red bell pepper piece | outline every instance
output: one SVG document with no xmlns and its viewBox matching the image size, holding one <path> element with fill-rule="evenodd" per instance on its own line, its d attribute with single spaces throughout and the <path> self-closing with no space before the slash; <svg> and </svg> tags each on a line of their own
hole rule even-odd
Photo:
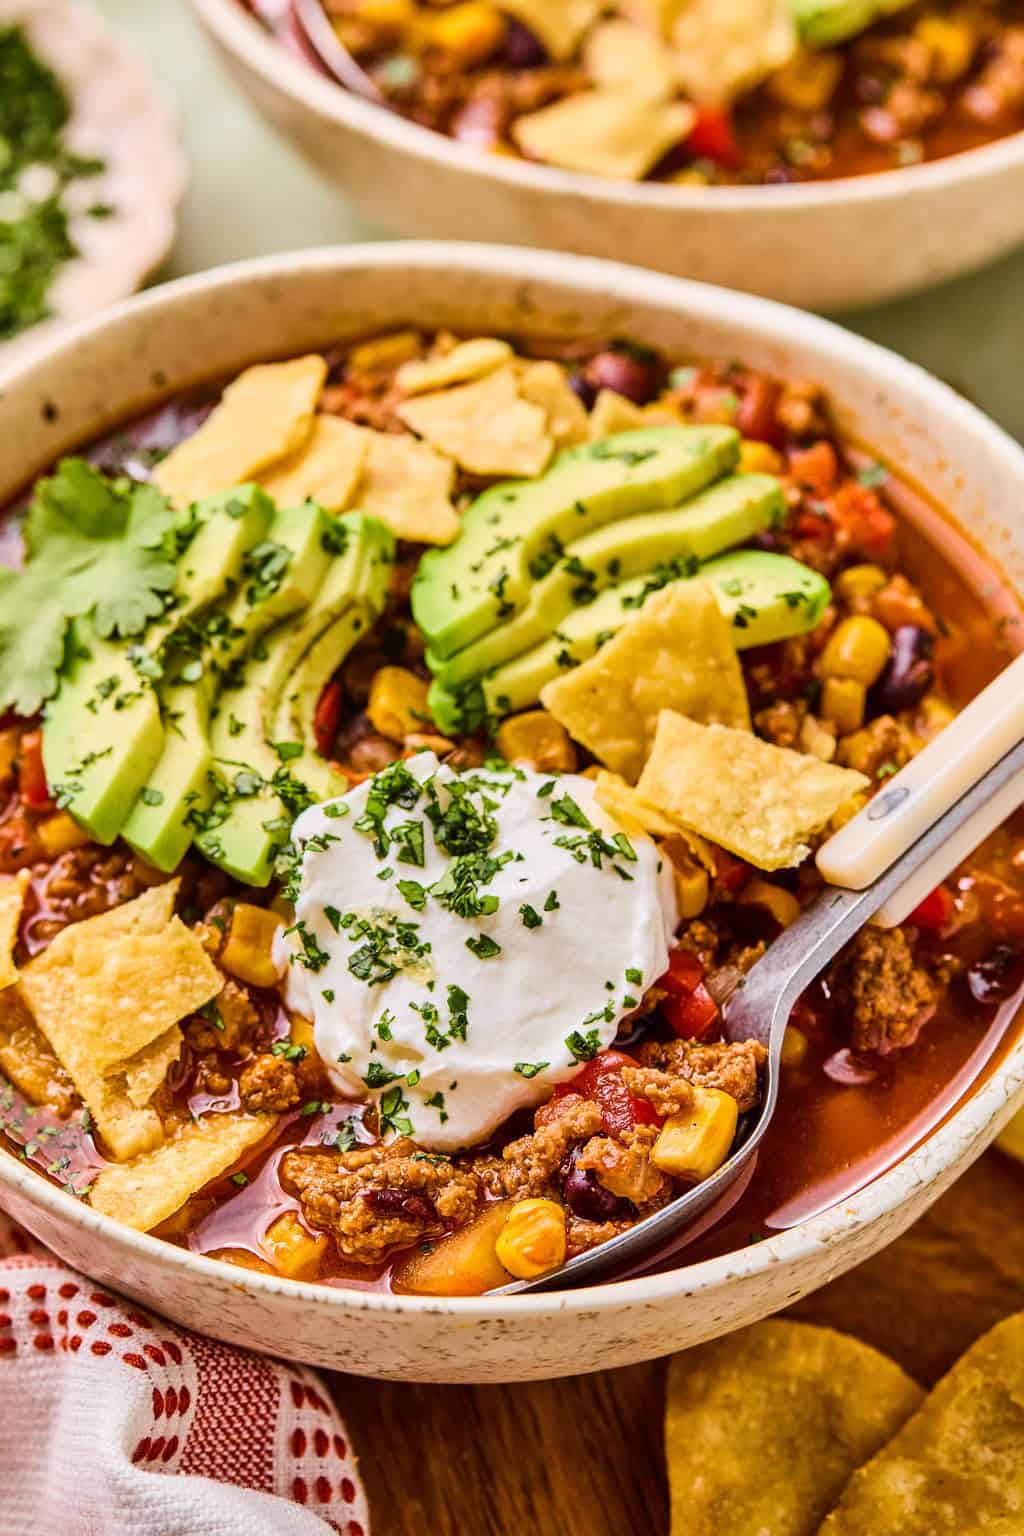
<svg viewBox="0 0 1024 1536">
<path fill-rule="evenodd" d="M 313 727 L 317 750 L 321 756 L 328 757 L 334 744 L 340 721 L 343 697 L 341 681 L 336 678 L 326 684 L 320 696 L 314 714 Z"/>
<path fill-rule="evenodd" d="M 724 109 L 713 107 L 698 108 L 696 121 L 685 142 L 687 151 L 698 159 L 710 160 L 729 170 L 737 170 L 741 162 L 741 154 L 731 117 Z"/>
<path fill-rule="evenodd" d="M 718 1007 L 704 983 L 704 968 L 698 956 L 684 947 L 671 951 L 669 969 L 656 984 L 670 995 L 660 1004 L 661 1013 L 677 1036 L 686 1039 L 704 1039 L 711 1032 L 719 1018 Z"/>
<path fill-rule="evenodd" d="M 556 1087 L 553 1097 L 560 1098 L 572 1094 L 578 1094 L 597 1103 L 601 1110 L 606 1134 L 618 1137 L 641 1124 L 661 1125 L 661 1119 L 649 1102 L 630 1093 L 622 1077 L 623 1067 L 638 1065 L 633 1059 L 624 1053 L 609 1049 L 599 1054 L 574 1078 Z"/>
<path fill-rule="evenodd" d="M 40 729 L 24 733 L 20 743 L 18 777 L 20 798 L 24 805 L 33 809 L 44 809 L 53 805 L 47 783 L 42 752 L 42 734 Z"/>
<path fill-rule="evenodd" d="M 836 522 L 854 548 L 871 559 L 884 561 L 891 555 L 896 526 L 895 517 L 883 504 L 874 490 L 849 480 L 837 492 L 832 500 L 831 511 Z"/>
<path fill-rule="evenodd" d="M 821 440 L 807 448 L 793 451 L 789 458 L 789 471 L 792 478 L 819 497 L 829 495 L 834 489 L 838 474 L 838 462 L 834 447 L 826 440 Z"/>
<path fill-rule="evenodd" d="M 746 884 L 752 873 L 751 866 L 722 848 L 716 847 L 714 851 L 716 870 L 714 880 L 718 891 L 724 894 L 734 895 Z"/>
<path fill-rule="evenodd" d="M 907 921 L 915 926 L 938 932 L 948 927 L 955 914 L 954 898 L 947 887 L 940 885 L 927 896 L 910 914 Z"/>
</svg>

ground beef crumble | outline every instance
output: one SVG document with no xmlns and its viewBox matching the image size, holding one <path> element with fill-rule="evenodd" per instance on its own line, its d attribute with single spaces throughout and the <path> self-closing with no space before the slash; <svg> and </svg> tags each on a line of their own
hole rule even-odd
<svg viewBox="0 0 1024 1536">
<path fill-rule="evenodd" d="M 644 1067 L 659 1069 L 660 1073 L 684 1079 L 693 1086 L 720 1089 L 736 1099 L 741 1113 L 753 1107 L 759 1096 L 758 1074 L 766 1059 L 766 1049 L 756 1041 L 701 1043 L 677 1040 L 666 1043 L 649 1041 L 640 1048 L 639 1057 Z M 650 1085 L 659 1094 L 665 1091 L 660 1077 Z M 640 1090 L 643 1096 L 650 1097 L 645 1087 Z"/>
<path fill-rule="evenodd" d="M 603 1117 L 598 1105 L 574 1093 L 550 1100 L 536 1112 L 535 1131 L 508 1144 L 499 1156 L 491 1155 L 469 1159 L 467 1163 L 488 1193 L 496 1197 L 528 1198 L 542 1195 L 549 1190 L 571 1147 L 603 1131 Z"/>
<path fill-rule="evenodd" d="M 644 1125 L 624 1134 L 622 1141 L 602 1135 L 592 1137 L 583 1147 L 576 1161 L 577 1169 L 593 1171 L 600 1184 L 613 1194 L 636 1205 L 644 1205 L 658 1197 L 668 1183 L 667 1177 L 651 1162 L 651 1153 L 659 1133 L 659 1127 Z"/>
<path fill-rule="evenodd" d="M 331 1233 L 344 1257 L 365 1264 L 377 1263 L 391 1251 L 412 1245 L 428 1234 L 437 1235 L 449 1226 L 461 1226 L 474 1215 L 480 1198 L 480 1183 L 470 1170 L 457 1168 L 448 1158 L 418 1153 L 414 1143 L 404 1137 L 387 1144 L 344 1153 L 297 1150 L 287 1153 L 281 1163 L 282 1184 L 299 1197 L 304 1219 L 310 1226 Z"/>
<path fill-rule="evenodd" d="M 926 971 L 916 964 L 911 947 L 902 929 L 883 930 L 868 928 L 860 932 L 832 967 L 830 982 L 832 995 L 842 1013 L 849 1017 L 853 1049 L 885 1055 L 913 1044 L 935 1007 L 936 995 L 934 986 Z"/>
</svg>

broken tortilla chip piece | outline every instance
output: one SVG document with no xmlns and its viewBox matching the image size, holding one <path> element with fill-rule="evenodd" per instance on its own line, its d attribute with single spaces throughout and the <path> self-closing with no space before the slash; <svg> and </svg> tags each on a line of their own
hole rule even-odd
<svg viewBox="0 0 1024 1536">
<path fill-rule="evenodd" d="M 458 344 L 450 352 L 407 362 L 398 369 L 395 381 L 399 389 L 408 396 L 425 393 L 483 377 L 510 360 L 513 354 L 511 346 L 501 339 L 481 337 Z"/>
<path fill-rule="evenodd" d="M 528 364 L 519 371 L 518 385 L 521 398 L 541 408 L 546 413 L 548 430 L 554 441 L 556 451 L 568 448 L 588 440 L 588 419 L 586 410 L 580 398 L 570 387 L 565 370 L 555 361 L 540 361 Z"/>
<path fill-rule="evenodd" d="M 13 958 L 25 896 L 31 877 L 28 869 L 23 869 L 10 877 L 0 877 L 0 991 L 17 982 L 18 972 Z"/>
<path fill-rule="evenodd" d="M 317 415 L 308 439 L 297 452 L 274 466 L 259 478 L 263 488 L 281 507 L 296 506 L 311 499 L 330 513 L 340 513 L 349 506 L 365 464 L 369 447 L 365 431 L 349 422 L 335 416 Z"/>
<path fill-rule="evenodd" d="M 589 32 L 583 47 L 583 65 L 595 85 L 620 92 L 632 92 L 660 101 L 676 95 L 677 81 L 674 55 L 658 33 L 645 26 L 620 18 L 612 18 L 600 23 Z"/>
<path fill-rule="evenodd" d="M 714 0 L 687 0 L 671 25 L 671 39 L 675 55 L 676 75 L 689 98 L 702 105 L 726 104 L 782 67 L 795 55 L 799 44 L 792 0 Z"/>
<path fill-rule="evenodd" d="M 654 747 L 636 788 L 641 798 L 688 829 L 703 836 L 760 869 L 771 870 L 797 865 L 810 851 L 809 839 L 824 828 L 835 811 L 869 782 L 864 775 L 764 741 L 751 734 L 718 724 L 700 725 L 678 713 L 665 709 L 659 717 Z"/>
<path fill-rule="evenodd" d="M 63 1116 L 70 1113 L 75 1103 L 75 1091 L 72 1083 L 49 1044 L 33 1020 L 27 1006 L 16 988 L 7 988 L 0 995 L 0 1070 L 23 1096 L 33 1104 L 48 1104 Z"/>
<path fill-rule="evenodd" d="M 183 1125 L 173 1138 L 121 1165 L 104 1167 L 92 1185 L 89 1199 L 94 1209 L 139 1231 L 149 1231 L 175 1213 L 192 1195 L 230 1168 L 243 1154 L 270 1134 L 278 1120 L 273 1114 L 227 1113 L 209 1114 Z"/>
<path fill-rule="evenodd" d="M 1018 1313 L 997 1324 L 965 1353 L 889 1443 L 853 1475 L 835 1509 L 821 1525 L 819 1536 L 990 1536 L 1024 1529 L 1024 1313 Z M 863 1397 L 863 1384 L 851 1390 Z"/>
<path fill-rule="evenodd" d="M 671 1487 L 671 1536 L 812 1536 L 857 1467 L 884 1445 L 917 1408 L 924 1395 L 916 1383 L 889 1359 L 856 1340 L 828 1329 L 783 1321 L 762 1323 L 675 1356 L 670 1365 L 664 1442 Z"/>
<path fill-rule="evenodd" d="M 323 357 L 313 354 L 287 362 L 250 367 L 226 388 L 219 403 L 196 433 L 174 448 L 154 471 L 154 480 L 160 490 L 178 507 L 241 484 L 302 447 L 312 430 L 314 412 L 328 368 Z"/>
<path fill-rule="evenodd" d="M 447 545 L 456 538 L 461 528 L 461 522 L 451 500 L 455 474 L 454 463 L 427 445 L 406 436 L 370 431 L 363 477 L 356 492 L 355 503 L 361 511 L 378 518 L 399 538 L 436 545 Z"/>
<path fill-rule="evenodd" d="M 589 416 L 588 435 L 591 442 L 599 441 L 623 431 L 635 430 L 648 424 L 644 411 L 628 398 L 612 390 L 602 389 L 598 394 Z"/>
<path fill-rule="evenodd" d="M 508 0 L 504 0 L 501 9 L 523 25 L 539 39 L 548 55 L 557 62 L 571 58 L 585 33 L 597 18 L 604 7 L 603 0 L 561 0 L 553 5 L 552 0 Z"/>
<path fill-rule="evenodd" d="M 674 710 L 695 720 L 749 729 L 750 717 L 746 690 L 731 631 L 709 585 L 697 579 L 676 582 L 650 596 L 633 618 L 590 659 L 544 686 L 541 696 L 544 705 L 572 735 L 610 768 L 635 784 L 651 751 L 662 710 Z M 663 814 L 678 822 L 670 808 L 658 805 Z"/>
<path fill-rule="evenodd" d="M 637 829 L 654 837 L 681 840 L 697 863 L 713 876 L 717 873 L 717 862 L 712 848 L 706 840 L 684 828 L 643 801 L 634 788 L 618 775 L 601 769 L 595 780 L 595 801 L 628 832 Z"/>
<path fill-rule="evenodd" d="M 473 383 L 414 398 L 401 404 L 396 412 L 405 425 L 471 473 L 486 476 L 536 476 L 546 467 L 554 448 L 544 409 L 520 398 L 515 368 L 503 367 Z"/>
<path fill-rule="evenodd" d="M 667 151 L 686 139 L 696 120 L 696 110 L 685 102 L 661 102 L 636 92 L 597 88 L 572 95 L 515 120 L 511 132 L 519 149 L 530 158 L 571 171 L 628 181 L 643 180 Z"/>
<path fill-rule="evenodd" d="M 121 1065 L 126 1096 L 137 1109 L 148 1104 L 164 1080 L 169 1069 L 179 1059 L 184 1034 L 177 1023 Z"/>
</svg>

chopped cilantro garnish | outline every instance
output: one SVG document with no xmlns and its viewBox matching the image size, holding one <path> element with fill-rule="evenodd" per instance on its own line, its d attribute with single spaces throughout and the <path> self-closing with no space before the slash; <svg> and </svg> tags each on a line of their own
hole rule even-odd
<svg viewBox="0 0 1024 1536">
<path fill-rule="evenodd" d="M 400 1075 L 384 1067 L 379 1061 L 371 1061 L 363 1080 L 368 1088 L 377 1089 L 395 1081 Z"/>
<path fill-rule="evenodd" d="M 164 796 L 163 792 L 150 786 L 144 786 L 139 793 L 139 797 L 143 804 L 154 807 L 162 804 L 164 800 Z"/>
<path fill-rule="evenodd" d="M 419 882 L 411 880 L 399 880 L 396 887 L 404 898 L 414 910 L 422 911 L 426 908 L 427 890 Z"/>
<path fill-rule="evenodd" d="M 535 1062 L 537 1063 L 523 1062 L 518 1062 L 514 1064 L 514 1071 L 526 1079 L 532 1079 L 547 1068 L 551 1064 L 547 1061 Z"/>
<path fill-rule="evenodd" d="M 409 1106 L 409 1101 L 403 1097 L 399 1085 L 386 1090 L 379 1102 L 380 1134 L 392 1129 L 401 1135 L 410 1136 L 414 1133 L 412 1122 L 404 1112 Z"/>
<path fill-rule="evenodd" d="M 325 1134 L 322 1138 L 322 1144 L 341 1152 L 351 1151 L 358 1143 L 355 1117 L 350 1116 L 343 1121 L 334 1132 Z"/>
<path fill-rule="evenodd" d="M 239 1171 L 229 1177 L 231 1182 L 238 1187 L 245 1187 L 249 1182 L 249 1176 L 243 1171 Z"/>
<path fill-rule="evenodd" d="M 289 1040 L 283 1039 L 274 1042 L 271 1047 L 271 1051 L 274 1056 L 290 1061 L 298 1062 L 305 1058 L 307 1053 L 305 1047 Z"/>
<path fill-rule="evenodd" d="M 292 956 L 292 961 L 297 960 L 306 969 L 317 973 L 329 963 L 329 956 L 320 945 L 315 936 L 308 929 L 303 921 L 299 920 L 293 925 L 285 930 L 285 934 L 297 933 L 301 946 L 301 953 Z"/>
<path fill-rule="evenodd" d="M 627 982 L 636 985 L 642 985 L 643 981 L 643 976 L 642 971 L 634 967 L 630 967 L 625 970 L 625 978 Z"/>
<path fill-rule="evenodd" d="M 270 744 L 278 758 L 282 763 L 302 756 L 304 750 L 303 743 L 296 741 L 283 741 Z"/>
<path fill-rule="evenodd" d="M 548 895 L 545 901 L 543 910 L 549 913 L 559 909 L 560 905 L 556 890 L 552 890 Z"/>
<path fill-rule="evenodd" d="M 501 953 L 501 946 L 487 934 L 480 934 L 466 939 L 466 947 L 481 960 L 493 957 Z"/>
<path fill-rule="evenodd" d="M 522 920 L 523 926 L 529 929 L 535 929 L 541 926 L 543 922 L 543 918 L 532 905 L 525 903 L 520 906 L 519 911 Z"/>
<path fill-rule="evenodd" d="M 585 1035 L 579 1030 L 574 1031 L 565 1039 L 565 1043 L 574 1059 L 580 1062 L 586 1062 L 594 1059 L 601 1049 L 601 1041 L 600 1032 L 596 1029 L 591 1029 Z"/>
</svg>

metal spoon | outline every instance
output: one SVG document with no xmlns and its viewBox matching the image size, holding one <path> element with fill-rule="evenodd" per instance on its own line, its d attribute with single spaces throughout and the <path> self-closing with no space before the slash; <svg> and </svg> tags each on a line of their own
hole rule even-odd
<svg viewBox="0 0 1024 1536">
<path fill-rule="evenodd" d="M 342 43 L 325 13 L 320 0 L 292 0 L 292 7 L 296 20 L 317 54 L 327 68 L 348 90 L 379 106 L 388 106 L 387 101 L 370 76 Z"/>
<path fill-rule="evenodd" d="M 761 1106 L 724 1164 L 708 1179 L 623 1233 L 535 1279 L 516 1282 L 489 1293 L 503 1295 L 559 1289 L 594 1283 L 636 1268 L 656 1250 L 665 1247 L 726 1191 L 748 1166 L 764 1136 L 777 1105 L 783 1040 L 792 1008 L 806 988 L 844 946 L 871 918 L 884 927 L 894 927 L 1024 800 L 1024 659 L 1022 655 L 1001 673 L 966 709 L 820 850 L 817 863 L 828 883 L 740 982 L 724 1008 L 725 1037 L 731 1041 L 758 1040 L 768 1051 Z"/>
</svg>

